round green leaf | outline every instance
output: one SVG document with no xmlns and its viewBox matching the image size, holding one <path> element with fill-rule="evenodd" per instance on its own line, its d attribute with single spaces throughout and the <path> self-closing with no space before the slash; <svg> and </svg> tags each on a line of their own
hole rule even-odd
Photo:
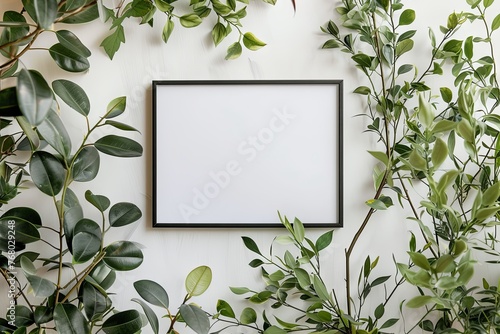
<svg viewBox="0 0 500 334">
<path fill-rule="evenodd" d="M 32 156 L 30 164 L 30 173 L 33 181 L 38 189 L 49 196 L 55 196 L 61 191 L 64 185 L 64 180 L 66 171 L 59 161 L 54 156 L 47 152 L 41 151 L 37 151 Z"/>
<path fill-rule="evenodd" d="M 8 240 L 8 235 L 11 230 L 11 226 L 13 226 L 13 230 L 15 231 L 16 245 L 28 244 L 40 240 L 40 234 L 36 226 L 28 222 L 20 220 L 19 222 L 14 220 L 15 224 L 13 225 L 8 224 L 8 220 L 2 220 L 0 226 L 0 239 Z M 3 245 L 6 246 L 7 242 Z"/>
<path fill-rule="evenodd" d="M 34 318 L 33 314 L 29 308 L 27 306 L 23 305 L 16 305 L 15 308 L 15 318 L 14 323 L 17 327 L 28 326 L 29 326 L 34 323 Z"/>
<path fill-rule="evenodd" d="M 223 300 L 218 300 L 217 303 L 217 307 L 216 305 L 217 312 L 224 316 L 231 318 L 235 318 L 235 314 L 230 304 Z"/>
<path fill-rule="evenodd" d="M 141 145 L 135 141 L 131 139 L 124 137 L 113 135 L 108 135 L 96 141 L 94 145 L 101 152 L 110 155 L 120 157 L 138 157 L 142 155 L 143 149 Z"/>
<path fill-rule="evenodd" d="M 128 310 L 114 314 L 103 323 L 102 328 L 103 331 L 108 334 L 115 334 L 134 333 L 139 332 L 142 326 L 142 322 L 141 317 L 138 311 L 134 310 Z"/>
<path fill-rule="evenodd" d="M 51 107 L 53 102 L 53 96 L 52 91 L 43 77 L 39 72 L 32 70 L 27 70 L 23 68 L 18 75 L 17 90 L 17 97 L 19 106 L 24 116 L 25 116 L 29 123 L 35 126 L 40 124 L 44 119 Z"/>
<path fill-rule="evenodd" d="M 65 127 L 58 114 L 54 111 L 53 107 L 48 113 L 44 121 L 36 128 L 45 141 L 52 147 L 62 156 L 66 158 L 70 156 L 71 150 L 71 140 L 67 131 Z"/>
<path fill-rule="evenodd" d="M 61 45 L 81 56 L 87 58 L 91 56 L 91 52 L 80 40 L 73 32 L 66 30 L 60 30 L 56 32 L 57 38 Z"/>
<path fill-rule="evenodd" d="M 190 272 L 186 278 L 185 285 L 187 292 L 192 296 L 198 296 L 202 294 L 207 290 L 210 285 L 212 278 L 212 273 L 211 269 L 207 266 L 199 266 Z"/>
<path fill-rule="evenodd" d="M 399 25 L 408 25 L 414 22 L 415 18 L 415 11 L 411 9 L 405 9 L 401 14 L 399 20 Z"/>
<path fill-rule="evenodd" d="M 142 280 L 134 282 L 134 287 L 140 296 L 146 301 L 153 305 L 161 307 L 168 309 L 169 305 L 169 298 L 167 293 L 162 286 L 157 283 L 153 281 L 147 280 Z"/>
<path fill-rule="evenodd" d="M 100 157 L 98 151 L 94 147 L 90 147 L 86 146 L 77 155 L 74 160 L 72 171 L 72 177 L 74 181 L 83 182 L 87 182 L 93 180 L 97 175 L 99 170 L 100 164 Z"/>
<path fill-rule="evenodd" d="M 85 197 L 87 201 L 97 208 L 100 212 L 104 212 L 108 208 L 110 204 L 110 200 L 106 197 L 102 195 L 95 195 L 89 190 L 88 189 L 85 193 Z"/>
<path fill-rule="evenodd" d="M 90 65 L 87 59 L 71 50 L 66 47 L 60 43 L 56 43 L 52 47 L 48 49 L 51 56 L 59 67 L 69 72 L 81 72 L 85 71 L 89 69 Z"/>
<path fill-rule="evenodd" d="M 52 82 L 52 87 L 55 93 L 69 106 L 81 114 L 85 116 L 89 115 L 90 109 L 90 102 L 88 97 L 84 90 L 78 85 L 68 80 L 60 79 Z"/>
<path fill-rule="evenodd" d="M 143 260 L 143 255 L 141 250 L 137 247 L 135 243 L 127 241 L 119 241 L 121 242 L 116 242 L 110 245 L 106 248 L 106 254 L 103 260 L 105 264 L 109 266 L 109 267 L 118 271 L 126 271 L 135 269 L 140 266 Z"/>
<path fill-rule="evenodd" d="M 101 244 L 101 239 L 95 235 L 91 233 L 85 232 L 78 232 L 80 233 L 75 233 L 72 239 L 72 245 L 73 263 L 84 263 L 91 259 L 99 252 Z"/>
<path fill-rule="evenodd" d="M 109 212 L 109 222 L 111 226 L 116 227 L 124 226 L 135 222 L 142 217 L 142 213 L 140 209 L 133 203 L 121 202 L 116 204 L 112 206 Z"/>
<path fill-rule="evenodd" d="M 253 34 L 254 33 L 248 32 L 244 34 L 243 39 L 243 43 L 247 49 L 254 51 L 258 50 L 266 45 L 267 44 L 260 40 Z"/>
<path fill-rule="evenodd" d="M 13 220 L 17 222 L 21 221 L 28 222 L 38 227 L 42 225 L 42 221 L 40 216 L 37 211 L 31 208 L 27 207 L 16 207 L 9 210 L 2 215 L 0 220 L 3 221 Z"/>
<path fill-rule="evenodd" d="M 248 324 L 255 323 L 257 319 L 257 315 L 255 310 L 251 308 L 247 307 L 242 312 L 240 316 L 240 319 L 241 323 L 246 324 Z"/>
<path fill-rule="evenodd" d="M 186 323 L 195 333 L 200 334 L 208 334 L 210 327 L 210 322 L 208 316 L 202 309 L 197 306 L 189 304 L 184 304 L 180 306 L 180 313 L 183 319 Z"/>
<path fill-rule="evenodd" d="M 53 320 L 52 310 L 50 307 L 41 305 L 43 306 L 37 306 L 35 309 L 34 316 L 34 320 L 37 325 L 45 324 L 46 323 Z"/>
<path fill-rule="evenodd" d="M 54 311 L 54 320 L 56 328 L 58 333 L 73 334 L 90 334 L 89 323 L 79 309 L 75 305 L 71 304 L 56 304 Z"/>
<path fill-rule="evenodd" d="M 92 278 L 95 283 L 99 285 L 102 289 L 106 290 L 110 288 L 113 284 L 115 282 L 116 276 L 116 272 L 112 269 L 105 265 L 104 263 L 100 262 L 91 272 L 89 276 Z"/>
</svg>

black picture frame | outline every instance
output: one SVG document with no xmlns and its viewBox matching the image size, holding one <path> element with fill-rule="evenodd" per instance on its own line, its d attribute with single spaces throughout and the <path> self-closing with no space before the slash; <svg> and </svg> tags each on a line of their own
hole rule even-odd
<svg viewBox="0 0 500 334">
<path fill-rule="evenodd" d="M 152 81 L 152 100 L 153 212 L 153 227 L 201 228 L 280 227 L 278 212 L 292 220 L 297 216 L 307 227 L 343 227 L 343 80 L 213 80 L 192 81 Z M 270 215 L 271 205 L 285 206 L 273 208 L 274 220 Z"/>
</svg>

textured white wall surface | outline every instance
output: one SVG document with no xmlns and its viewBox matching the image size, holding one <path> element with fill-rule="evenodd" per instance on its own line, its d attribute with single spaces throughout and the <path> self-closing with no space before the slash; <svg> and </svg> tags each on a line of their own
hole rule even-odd
<svg viewBox="0 0 500 334">
<path fill-rule="evenodd" d="M 363 134 L 367 124 L 366 118 L 354 116 L 364 112 L 363 99 L 351 92 L 358 86 L 364 84 L 364 78 L 352 66 L 347 54 L 330 50 L 321 50 L 321 45 L 329 38 L 318 29 L 335 15 L 334 10 L 339 1 L 320 0 L 308 1 L 297 0 L 297 10 L 295 14 L 290 0 L 279 0 L 275 7 L 253 0 L 248 7 L 248 16 L 243 20 L 244 29 L 251 31 L 268 45 L 256 52 L 245 50 L 239 59 L 228 61 L 224 60 L 226 48 L 237 37 L 231 36 L 215 48 L 211 40 L 210 31 L 214 23 L 209 18 L 199 27 L 192 29 L 176 29 L 166 46 L 160 38 L 164 19 L 160 14 L 156 19 L 154 28 L 134 22 L 125 23 L 126 41 L 111 62 L 98 45 L 108 33 L 108 25 L 98 22 L 76 28 L 75 32 L 92 51 L 90 71 L 84 74 L 69 74 L 56 67 L 47 52 L 42 50 L 30 51 L 23 63 L 28 67 L 35 67 L 50 79 L 67 78 L 81 85 L 91 99 L 93 120 L 104 111 L 108 102 L 118 96 L 127 95 L 127 111 L 120 120 L 136 127 L 141 132 L 130 135 L 145 147 L 143 157 L 129 160 L 102 156 L 100 174 L 92 183 L 77 185 L 82 192 L 89 188 L 93 193 L 107 195 L 112 202 L 127 201 L 137 204 L 145 214 L 137 224 L 117 229 L 110 237 L 114 239 L 128 239 L 142 244 L 145 258 L 139 269 L 119 275 L 118 281 L 112 289 L 116 294 L 113 298 L 117 308 L 139 307 L 129 299 L 137 297 L 132 282 L 141 279 L 155 280 L 167 289 L 173 308 L 182 301 L 184 294 L 184 277 L 193 267 L 206 264 L 213 269 L 213 283 L 204 295 L 192 300 L 210 311 L 214 311 L 217 299 L 221 298 L 235 304 L 239 311 L 245 306 L 227 287 L 236 286 L 263 287 L 258 271 L 246 265 L 255 257 L 243 246 L 241 236 L 251 236 L 265 251 L 275 236 L 283 233 L 283 229 L 242 228 L 234 229 L 196 229 L 180 228 L 152 229 L 152 125 L 151 80 L 305 79 L 339 79 L 344 81 L 344 228 L 335 230 L 333 245 L 325 251 L 323 269 L 330 287 L 337 287 L 341 301 L 344 294 L 344 251 L 368 211 L 364 203 L 373 193 L 372 171 L 374 164 L 373 158 L 365 151 L 377 149 L 378 145 L 370 134 Z M 381 258 L 376 275 L 394 274 L 392 255 L 403 260 L 413 223 L 407 221 L 399 208 L 385 212 L 378 212 L 353 253 L 354 278 L 367 255 Z M 435 1 L 406 1 L 418 13 L 414 28 L 419 30 L 415 38 L 416 49 L 428 55 L 428 27 L 438 30 L 439 24 L 445 24 L 447 15 L 455 9 L 457 0 Z M 27 190 L 14 205 L 34 206 L 44 215 L 44 219 L 51 219 L 52 211 L 45 212 L 44 199 L 34 190 Z M 83 118 L 65 106 L 61 111 L 72 137 L 78 139 L 82 137 Z M 0 13 L 17 5 L 20 0 L 1 0 Z M 414 53 L 407 61 L 423 68 L 420 57 Z M 326 229 L 309 229 L 310 238 L 318 237 Z M 395 302 L 388 313 L 397 316 L 399 304 Z M 54 35 L 39 44 L 51 45 Z M 186 329 L 180 328 L 182 333 L 191 333 Z M 409 297 L 415 291 L 408 289 Z M 166 324 L 163 319 L 162 326 L 164 332 Z"/>
</svg>

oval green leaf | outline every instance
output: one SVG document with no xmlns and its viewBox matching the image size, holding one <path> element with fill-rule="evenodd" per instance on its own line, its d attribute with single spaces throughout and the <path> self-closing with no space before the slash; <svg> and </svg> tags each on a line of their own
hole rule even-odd
<svg viewBox="0 0 500 334">
<path fill-rule="evenodd" d="M 56 327 L 58 333 L 73 334 L 90 334 L 90 330 L 88 322 L 84 316 L 81 312 L 75 305 L 69 304 L 60 304 L 60 303 L 55 306 L 54 313 L 54 320 Z"/>
<path fill-rule="evenodd" d="M 226 56 L 225 57 L 226 60 L 229 60 L 236 59 L 241 55 L 242 51 L 242 47 L 240 43 L 239 42 L 235 42 L 228 47 Z"/>
<path fill-rule="evenodd" d="M 108 119 L 118 116 L 124 112 L 126 107 L 126 98 L 127 97 L 123 96 L 122 97 L 118 97 L 114 99 L 107 105 L 106 114 L 105 118 Z"/>
<path fill-rule="evenodd" d="M 208 334 L 210 327 L 210 322 L 207 313 L 197 306 L 184 304 L 180 306 L 180 313 L 183 319 L 186 323 L 195 333 L 200 334 Z"/>
<path fill-rule="evenodd" d="M 190 272 L 186 278 L 185 282 L 185 286 L 188 293 L 192 296 L 198 296 L 202 294 L 207 290 L 210 285 L 212 278 L 212 273 L 211 269 L 207 266 L 199 266 Z"/>
<path fill-rule="evenodd" d="M 149 280 L 142 280 L 136 281 L 133 285 L 136 290 L 141 297 L 146 301 L 153 305 L 168 309 L 169 305 L 169 297 L 167 293 L 163 287 L 157 283 L 153 281 Z"/>
<path fill-rule="evenodd" d="M 86 93 L 80 86 L 73 82 L 68 80 L 60 79 L 52 82 L 52 87 L 54 91 L 66 104 L 79 113 L 85 116 L 89 115 L 90 109 L 90 101 Z"/>
<path fill-rule="evenodd" d="M 80 40 L 73 32 L 66 30 L 60 30 L 56 32 L 57 38 L 61 45 L 81 56 L 87 58 L 91 56 L 91 52 Z"/>
<path fill-rule="evenodd" d="M 56 288 L 53 282 L 49 280 L 36 275 L 27 275 L 27 279 L 32 288 L 33 292 L 36 297 L 45 298 L 49 297 L 50 296 L 55 292 Z"/>
<path fill-rule="evenodd" d="M 182 26 L 186 28 L 190 28 L 195 27 L 201 24 L 202 22 L 202 20 L 198 15 L 194 14 L 190 14 L 182 16 L 179 19 Z"/>
<path fill-rule="evenodd" d="M 137 142 L 131 139 L 124 137 L 113 135 L 108 135 L 96 141 L 94 145 L 101 152 L 112 156 L 121 157 L 138 157 L 142 155 L 143 149 L 141 145 Z"/>
<path fill-rule="evenodd" d="M 58 114 L 54 111 L 54 107 L 48 113 L 44 121 L 36 128 L 45 141 L 61 155 L 65 158 L 69 157 L 71 153 L 71 140 L 69 135 L 65 127 Z"/>
<path fill-rule="evenodd" d="M 76 53 L 72 50 L 61 44 L 62 43 L 57 43 L 52 46 L 49 50 L 50 55 L 58 66 L 63 69 L 69 72 L 82 72 L 88 70 L 90 66 L 89 61 L 84 57 Z"/>
<path fill-rule="evenodd" d="M 135 243 L 127 241 L 121 241 L 113 243 L 106 248 L 106 254 L 103 260 L 105 264 L 109 266 L 109 267 L 118 271 L 127 271 L 135 269 L 140 266 L 143 260 L 143 255 L 141 250 L 137 247 Z"/>
<path fill-rule="evenodd" d="M 124 226 L 135 222 L 142 217 L 142 212 L 135 204 L 131 203 L 124 202 L 120 202 L 112 206 L 109 212 L 109 222 L 110 226 L 117 227 Z"/>
<path fill-rule="evenodd" d="M 267 44 L 260 40 L 253 34 L 254 33 L 248 32 L 244 34 L 243 39 L 243 43 L 247 49 L 254 51 L 258 50 L 266 45 Z"/>
<path fill-rule="evenodd" d="M 36 21 L 42 29 L 49 29 L 52 25 L 57 17 L 58 9 L 58 4 L 57 0 L 33 0 L 33 4 L 35 12 L 36 17 Z"/>
<path fill-rule="evenodd" d="M 74 181 L 83 182 L 87 182 L 93 180 L 97 175 L 99 170 L 100 164 L 100 157 L 98 151 L 93 147 L 84 147 L 77 155 L 74 159 L 72 171 L 72 177 Z"/>
<path fill-rule="evenodd" d="M 102 324 L 102 329 L 105 333 L 110 334 L 114 334 L 135 333 L 139 332 L 142 327 L 142 322 L 141 317 L 138 311 L 134 310 L 128 310 L 114 314 L 109 318 Z"/>
<path fill-rule="evenodd" d="M 152 329 L 154 334 L 158 334 L 159 330 L 159 322 L 157 317 L 153 310 L 144 302 L 142 300 L 135 298 L 131 300 L 139 304 L 142 308 L 145 314 Z"/>
<path fill-rule="evenodd" d="M 32 156 L 30 164 L 30 171 L 31 177 L 37 188 L 44 193 L 50 196 L 55 196 L 63 189 L 66 171 L 59 161 L 59 160 L 49 153 L 44 151 L 37 151 Z"/>
<path fill-rule="evenodd" d="M 23 68 L 18 75 L 17 90 L 17 97 L 19 106 L 24 116 L 25 116 L 29 123 L 35 126 L 39 125 L 44 119 L 51 107 L 53 102 L 53 96 L 52 91 L 43 77 L 39 72 L 32 70 L 27 70 Z"/>
<path fill-rule="evenodd" d="M 73 263 L 84 263 L 88 261 L 94 257 L 99 251 L 101 246 L 101 239 L 94 234 L 87 232 L 78 232 L 80 233 L 75 233 L 72 239 L 72 245 Z"/>
<path fill-rule="evenodd" d="M 99 290 L 89 283 L 85 282 L 82 288 L 82 300 L 84 308 L 85 313 L 87 317 L 90 321 L 94 321 L 102 319 L 103 315 L 108 311 L 112 304 L 112 303 L 108 296 L 103 295 Z"/>
</svg>

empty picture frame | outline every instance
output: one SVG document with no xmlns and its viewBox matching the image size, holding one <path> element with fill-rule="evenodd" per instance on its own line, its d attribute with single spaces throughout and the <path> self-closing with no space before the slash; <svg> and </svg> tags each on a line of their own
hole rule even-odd
<svg viewBox="0 0 500 334">
<path fill-rule="evenodd" d="M 278 212 L 292 220 L 297 217 L 308 227 L 341 227 L 343 214 L 343 175 L 342 164 L 343 83 L 339 80 L 258 81 L 153 81 L 153 227 L 280 227 Z"/>
</svg>

